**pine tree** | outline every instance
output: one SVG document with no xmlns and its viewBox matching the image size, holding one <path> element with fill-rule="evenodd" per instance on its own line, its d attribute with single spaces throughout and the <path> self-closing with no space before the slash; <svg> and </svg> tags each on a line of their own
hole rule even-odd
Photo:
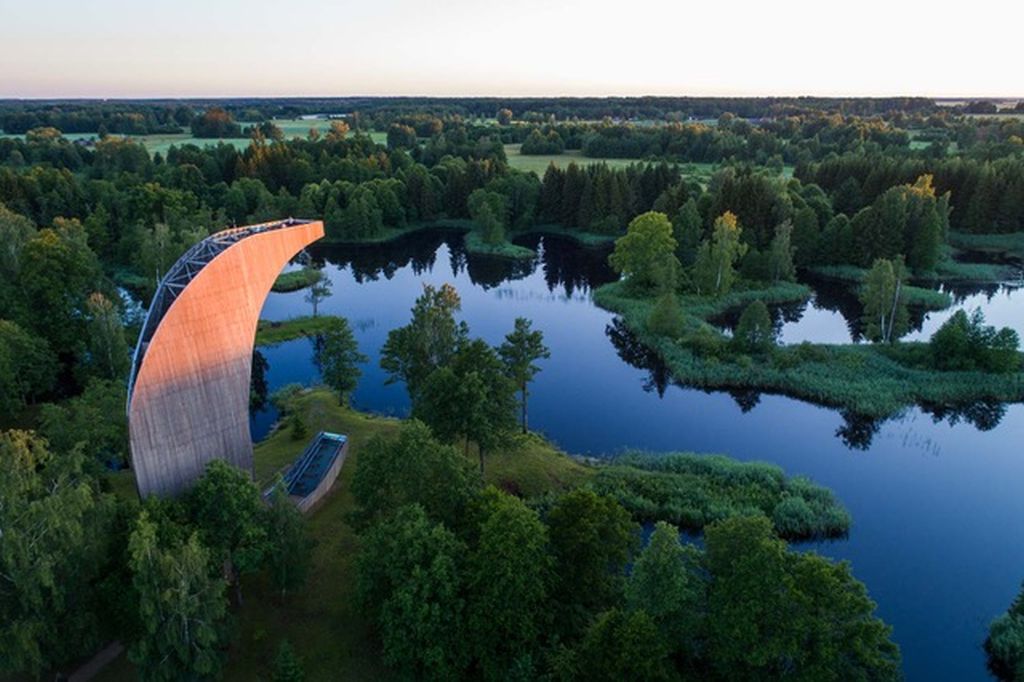
<svg viewBox="0 0 1024 682">
<path fill-rule="evenodd" d="M 703 235 L 703 222 L 694 199 L 690 197 L 680 208 L 673 220 L 673 234 L 677 242 L 677 256 L 684 267 L 689 267 L 694 263 L 701 239 Z"/>
<path fill-rule="evenodd" d="M 674 292 L 669 291 L 659 296 L 647 320 L 647 329 L 654 334 L 671 338 L 677 338 L 682 334 L 684 323 L 683 315 L 677 298 Z"/>
<path fill-rule="evenodd" d="M 795 269 L 793 260 L 794 250 L 792 244 L 793 224 L 787 220 L 778 225 L 775 231 L 775 235 L 770 245 L 769 258 L 772 281 L 776 283 L 781 280 L 792 281 L 795 277 Z"/>
<path fill-rule="evenodd" d="M 562 195 L 565 173 L 554 164 L 550 163 L 544 174 L 539 201 L 538 214 L 542 222 L 548 222 L 553 223 L 560 222 L 561 218 L 560 212 L 563 199 Z"/>
</svg>

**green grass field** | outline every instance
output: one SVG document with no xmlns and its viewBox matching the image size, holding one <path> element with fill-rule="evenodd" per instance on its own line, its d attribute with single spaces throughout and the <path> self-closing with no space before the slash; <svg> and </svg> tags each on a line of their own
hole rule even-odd
<svg viewBox="0 0 1024 682">
<path fill-rule="evenodd" d="M 249 143 L 249 137 L 227 138 L 222 140 L 193 137 L 189 131 L 178 133 L 166 133 L 150 135 L 130 136 L 131 139 L 144 145 L 150 154 L 158 153 L 165 155 L 171 146 L 189 144 L 201 146 L 212 146 L 222 142 L 233 145 L 240 150 L 245 149 Z M 286 138 L 305 137 L 312 127 L 323 133 L 330 128 L 330 121 L 325 119 L 275 119 L 274 123 L 284 132 Z M 87 140 L 97 138 L 96 133 L 70 133 L 63 136 L 69 140 Z M 371 131 L 366 133 L 375 143 L 386 144 L 386 132 Z M 0 137 L 24 137 L 20 135 L 0 134 Z M 250 124 L 242 123 L 243 127 Z"/>
<path fill-rule="evenodd" d="M 605 163 L 612 168 L 623 168 L 631 164 L 640 162 L 640 159 L 598 159 L 586 157 L 578 150 L 570 150 L 561 154 L 551 155 L 524 155 L 520 153 L 521 144 L 509 144 L 504 146 L 510 167 L 523 171 L 532 171 L 542 177 L 550 163 L 554 163 L 556 167 L 563 168 L 574 162 L 579 165 L 584 166 L 601 163 Z"/>
<path fill-rule="evenodd" d="M 521 144 L 508 144 L 503 146 L 510 166 L 516 170 L 525 171 L 532 171 L 541 177 L 551 163 L 560 168 L 566 168 L 571 162 L 583 166 L 605 163 L 612 168 L 624 168 L 632 164 L 644 162 L 644 159 L 607 159 L 585 157 L 580 150 L 568 150 L 561 154 L 543 155 L 524 155 L 520 153 Z M 718 164 L 708 163 L 688 163 L 679 165 L 681 172 L 685 175 L 698 178 L 709 178 L 717 168 Z M 785 166 L 783 173 L 786 177 L 792 177 L 793 166 Z"/>
</svg>

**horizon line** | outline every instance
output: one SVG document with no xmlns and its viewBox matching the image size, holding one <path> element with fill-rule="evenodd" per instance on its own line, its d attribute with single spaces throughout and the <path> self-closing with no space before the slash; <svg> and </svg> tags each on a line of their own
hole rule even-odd
<svg viewBox="0 0 1024 682">
<path fill-rule="evenodd" d="M 509 95 L 487 94 L 332 94 L 214 95 L 77 95 L 28 96 L 0 94 L 0 102 L 21 101 L 27 102 L 66 101 L 156 101 L 173 100 L 186 101 L 258 99 L 269 100 L 314 99 L 463 99 L 490 100 L 566 99 L 571 100 L 594 99 L 812 99 L 850 100 L 865 99 L 873 100 L 892 99 L 925 99 L 939 101 L 962 100 L 991 101 L 1024 100 L 1024 96 L 993 95 L 861 94 L 647 94 L 599 94 L 545 95 L 539 94 Z"/>
</svg>

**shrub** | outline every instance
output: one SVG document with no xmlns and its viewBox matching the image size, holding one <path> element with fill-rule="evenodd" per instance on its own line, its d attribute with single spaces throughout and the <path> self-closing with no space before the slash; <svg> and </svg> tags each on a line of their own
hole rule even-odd
<svg viewBox="0 0 1024 682">
<path fill-rule="evenodd" d="M 677 339 L 682 333 L 684 321 L 682 312 L 677 299 L 673 293 L 669 292 L 659 297 L 647 320 L 647 329 L 653 334 Z"/>
<path fill-rule="evenodd" d="M 302 440 L 306 438 L 308 434 L 308 430 L 304 420 L 297 411 L 290 416 L 289 422 L 291 431 L 291 438 L 294 440 Z"/>
<path fill-rule="evenodd" d="M 741 314 L 733 336 L 732 345 L 738 350 L 753 353 L 763 353 L 769 351 L 775 344 L 775 332 L 769 312 L 764 302 L 758 299 L 747 306 Z"/>
<path fill-rule="evenodd" d="M 619 457 L 612 464 L 599 469 L 591 484 L 596 492 L 614 497 L 640 521 L 666 521 L 688 530 L 699 531 L 714 521 L 741 515 L 763 514 L 772 519 L 780 536 L 791 538 L 832 537 L 846 534 L 851 522 L 849 515 L 828 489 L 817 485 L 805 478 L 787 479 L 780 467 L 769 464 L 738 462 L 725 457 L 677 453 L 661 456 L 630 454 Z"/>
<path fill-rule="evenodd" d="M 1024 678 L 1024 588 L 1006 613 L 1002 614 L 991 623 L 989 629 L 989 636 L 985 644 L 993 671 L 1002 678 L 1010 680 L 1019 680 Z"/>
<path fill-rule="evenodd" d="M 724 356 L 726 351 L 727 342 L 723 336 L 717 332 L 707 327 L 701 327 L 685 339 L 686 343 L 693 349 L 694 353 L 703 358 L 720 358 Z"/>
<path fill-rule="evenodd" d="M 993 326 L 984 325 L 984 317 L 979 307 L 969 318 L 964 310 L 959 310 L 934 333 L 930 341 L 933 367 L 943 370 L 971 371 L 976 370 L 999 373 L 1014 372 L 1021 365 L 1017 351 L 1019 340 L 1017 333 L 1008 327 L 997 331 Z"/>
<path fill-rule="evenodd" d="M 276 655 L 273 662 L 272 677 L 272 682 L 303 682 L 305 679 L 305 673 L 301 661 L 298 657 L 289 641 L 286 639 L 281 641 Z"/>
<path fill-rule="evenodd" d="M 301 384 L 295 383 L 291 383 L 283 386 L 272 393 L 269 399 L 273 407 L 282 415 L 288 414 L 293 408 L 295 398 L 305 390 Z"/>
</svg>

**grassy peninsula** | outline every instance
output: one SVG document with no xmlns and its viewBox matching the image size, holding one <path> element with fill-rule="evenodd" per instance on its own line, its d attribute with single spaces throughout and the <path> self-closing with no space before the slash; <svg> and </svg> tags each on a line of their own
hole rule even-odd
<svg viewBox="0 0 1024 682">
<path fill-rule="evenodd" d="M 255 340 L 256 346 L 269 345 L 274 345 L 306 336 L 313 336 L 325 332 L 341 318 L 329 315 L 320 315 L 315 317 L 309 316 L 303 316 L 281 321 L 260 320 L 257 329 Z"/>
<path fill-rule="evenodd" d="M 667 365 L 675 379 L 685 384 L 710 389 L 748 389 L 779 393 L 877 418 L 888 417 L 913 404 L 960 404 L 978 401 L 1024 402 L 1024 372 L 1002 374 L 973 371 L 941 371 L 925 368 L 910 359 L 927 351 L 927 343 L 903 342 L 896 347 L 864 344 L 804 344 L 774 347 L 766 354 L 750 354 L 731 350 L 728 338 L 707 321 L 715 315 L 757 299 L 773 303 L 800 300 L 798 293 L 807 294 L 803 285 L 786 283 L 763 289 L 748 289 L 717 298 L 688 295 L 679 297 L 679 313 L 684 322 L 682 333 L 676 337 L 651 332 L 647 323 L 656 302 L 653 297 L 635 295 L 624 282 L 607 284 L 594 292 L 595 304 L 620 315 L 639 341 L 657 353 Z"/>
</svg>

